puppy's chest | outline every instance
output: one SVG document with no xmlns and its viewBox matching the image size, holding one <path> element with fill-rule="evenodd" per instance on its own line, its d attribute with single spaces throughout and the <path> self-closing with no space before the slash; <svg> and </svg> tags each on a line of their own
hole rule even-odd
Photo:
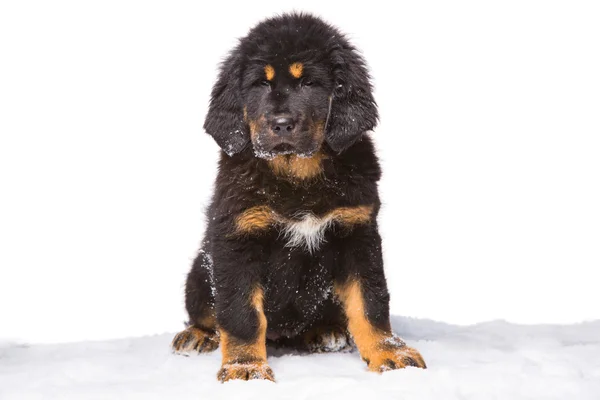
<svg viewBox="0 0 600 400">
<path fill-rule="evenodd" d="M 341 226 L 347 230 L 356 226 L 370 223 L 373 217 L 373 204 L 351 206 L 331 207 L 324 211 L 299 207 L 295 209 L 279 209 L 268 204 L 264 204 L 248 208 L 238 215 L 235 222 L 237 233 L 248 235 L 259 235 L 269 231 L 276 230 L 285 241 L 285 247 L 303 248 L 312 253 L 318 249 L 324 241 L 326 232 L 335 225 Z"/>
</svg>

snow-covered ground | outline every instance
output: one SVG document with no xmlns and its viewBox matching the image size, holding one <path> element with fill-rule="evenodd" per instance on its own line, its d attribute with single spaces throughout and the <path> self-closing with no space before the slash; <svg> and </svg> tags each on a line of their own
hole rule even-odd
<svg viewBox="0 0 600 400">
<path fill-rule="evenodd" d="M 281 0 L 277 1 L 185 1 L 105 0 L 101 2 L 24 0 L 0 3 L 0 340 L 50 343 L 112 339 L 175 331 L 187 317 L 183 305 L 183 283 L 203 236 L 204 212 L 217 168 L 218 145 L 201 129 L 219 61 L 253 24 L 280 11 L 298 9 L 318 14 L 347 33 L 369 62 L 382 121 L 373 134 L 383 166 L 381 226 L 392 313 L 464 325 L 499 319 L 520 323 L 573 323 L 600 318 L 596 272 L 600 263 L 600 134 L 600 51 L 600 1 L 503 0 L 498 2 L 429 0 L 408 2 L 364 1 Z"/>
<path fill-rule="evenodd" d="M 422 352 L 428 364 L 428 370 L 412 368 L 377 374 L 367 372 L 357 353 L 306 355 L 284 353 L 279 350 L 270 351 L 270 364 L 276 375 L 277 383 L 262 381 L 217 383 L 216 373 L 220 364 L 220 351 L 201 356 L 183 357 L 172 354 L 169 349 L 171 334 L 109 341 L 51 345 L 0 345 L 0 399 L 183 399 L 257 398 L 292 399 L 340 398 L 473 399 L 600 399 L 600 321 L 571 325 L 515 325 L 499 321 L 461 327 L 437 322 L 394 317 L 393 322 L 396 331 Z"/>
</svg>

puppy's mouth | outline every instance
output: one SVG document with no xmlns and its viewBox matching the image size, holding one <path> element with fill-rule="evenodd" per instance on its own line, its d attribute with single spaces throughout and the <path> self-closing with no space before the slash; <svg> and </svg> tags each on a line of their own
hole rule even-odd
<svg viewBox="0 0 600 400">
<path fill-rule="evenodd" d="M 276 154 L 288 154 L 293 153 L 295 152 L 295 148 L 292 144 L 286 143 L 281 143 L 273 147 L 272 152 Z"/>
<path fill-rule="evenodd" d="M 290 143 L 290 141 L 278 141 L 277 143 L 271 146 L 254 146 L 255 155 L 260 158 L 268 159 L 272 159 L 278 156 L 292 155 L 296 155 L 303 158 L 310 157 L 317 151 L 319 147 L 317 143 L 311 142 L 309 146 L 296 143 Z"/>
</svg>

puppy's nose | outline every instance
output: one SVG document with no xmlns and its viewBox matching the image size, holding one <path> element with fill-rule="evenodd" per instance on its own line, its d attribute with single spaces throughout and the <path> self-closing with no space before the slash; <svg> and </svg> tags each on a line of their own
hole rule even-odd
<svg viewBox="0 0 600 400">
<path fill-rule="evenodd" d="M 271 123 L 271 128 L 274 133 L 278 135 L 283 135 L 290 134 L 294 128 L 295 124 L 294 119 L 289 116 L 285 115 L 281 115 L 274 118 Z"/>
</svg>

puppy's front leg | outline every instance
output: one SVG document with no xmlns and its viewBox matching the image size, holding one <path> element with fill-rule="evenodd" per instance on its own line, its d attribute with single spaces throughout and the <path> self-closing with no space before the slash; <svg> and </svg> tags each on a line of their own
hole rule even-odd
<svg viewBox="0 0 600 400">
<path fill-rule="evenodd" d="M 367 364 L 369 370 L 379 372 L 411 366 L 426 368 L 425 362 L 418 351 L 406 345 L 403 340 L 392 333 L 389 317 L 389 296 L 384 274 L 381 252 L 381 242 L 375 226 L 360 227 L 347 238 L 342 253 L 342 270 L 335 283 L 335 292 L 343 307 L 348 321 L 348 329 L 353 337 L 362 358 Z"/>
<path fill-rule="evenodd" d="M 257 288 L 251 292 L 247 306 L 238 310 L 240 322 L 249 324 L 246 329 L 231 332 L 224 328 L 220 328 L 222 356 L 222 366 L 217 376 L 220 381 L 224 382 L 233 379 L 247 380 L 252 379 L 265 379 L 274 381 L 274 375 L 267 363 L 266 346 L 266 318 L 263 311 L 263 293 L 261 289 Z"/>
<path fill-rule="evenodd" d="M 216 294 L 216 313 L 222 353 L 222 366 L 217 375 L 218 379 L 223 382 L 233 379 L 249 380 L 254 379 L 265 379 L 274 381 L 274 375 L 267 363 L 266 344 L 266 338 L 267 320 L 263 310 L 264 294 L 259 281 L 261 262 L 251 254 L 257 254 L 248 250 L 253 247 L 251 243 L 247 243 L 231 241 L 222 247 L 218 245 L 214 255 Z"/>
</svg>

